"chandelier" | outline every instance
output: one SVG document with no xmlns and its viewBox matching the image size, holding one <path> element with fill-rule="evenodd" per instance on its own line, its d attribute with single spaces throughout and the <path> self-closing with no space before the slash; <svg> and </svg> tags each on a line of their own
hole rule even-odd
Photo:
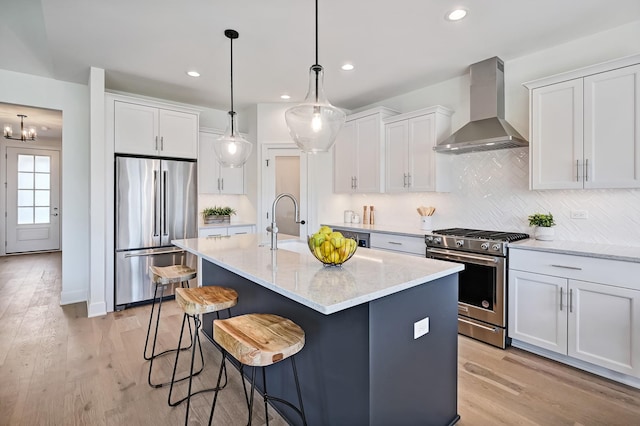
<svg viewBox="0 0 640 426">
<path fill-rule="evenodd" d="M 13 137 L 13 130 L 12 125 L 8 124 L 4 124 L 4 138 L 13 140 L 28 141 L 35 141 L 37 136 L 36 129 L 33 127 L 25 128 L 24 123 L 24 118 L 27 118 L 27 116 L 23 114 L 17 114 L 18 117 L 20 117 L 20 137 Z"/>
</svg>

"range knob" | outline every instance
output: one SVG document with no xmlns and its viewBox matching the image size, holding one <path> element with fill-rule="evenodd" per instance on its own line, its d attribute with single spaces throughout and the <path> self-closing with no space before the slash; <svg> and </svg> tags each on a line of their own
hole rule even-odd
<svg viewBox="0 0 640 426">
<path fill-rule="evenodd" d="M 456 246 L 458 247 L 462 247 L 464 244 L 464 240 L 456 240 Z"/>
<path fill-rule="evenodd" d="M 501 248 L 499 244 L 493 244 L 492 249 L 496 251 L 500 251 Z"/>
<path fill-rule="evenodd" d="M 486 250 L 490 249 L 489 248 L 489 243 L 485 243 L 487 242 L 481 244 L 481 249 Z"/>
</svg>

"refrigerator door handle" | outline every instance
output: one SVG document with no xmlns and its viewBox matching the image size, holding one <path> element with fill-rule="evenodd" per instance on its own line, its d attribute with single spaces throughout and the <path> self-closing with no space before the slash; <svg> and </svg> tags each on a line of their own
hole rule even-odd
<svg viewBox="0 0 640 426">
<path fill-rule="evenodd" d="M 181 249 L 175 249 L 177 250 L 161 251 L 152 251 L 133 253 L 128 253 L 123 256 L 126 258 L 139 257 L 143 257 L 161 255 L 168 254 L 181 253 L 185 253 L 185 251 Z"/>
<path fill-rule="evenodd" d="M 153 227 L 154 237 L 159 237 L 158 217 L 157 206 L 158 186 L 158 171 L 154 170 L 153 175 L 153 185 L 154 189 L 153 190 Z"/>
<path fill-rule="evenodd" d="M 168 222 L 167 213 L 167 192 L 168 173 L 165 169 L 163 172 L 163 203 L 162 207 L 163 211 L 162 214 L 163 232 L 162 236 L 164 237 L 168 236 L 167 229 L 167 220 Z"/>
</svg>

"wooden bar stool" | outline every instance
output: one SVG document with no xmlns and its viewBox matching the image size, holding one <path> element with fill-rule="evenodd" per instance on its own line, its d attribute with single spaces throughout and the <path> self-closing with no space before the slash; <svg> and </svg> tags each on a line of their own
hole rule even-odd
<svg viewBox="0 0 640 426">
<path fill-rule="evenodd" d="M 198 331 L 201 324 L 199 314 L 216 313 L 219 319 L 221 311 L 226 309 L 229 317 L 231 316 L 230 308 L 236 305 L 238 300 L 238 294 L 234 289 L 216 286 L 205 286 L 196 288 L 177 288 L 175 296 L 177 302 L 184 312 L 178 347 L 182 340 L 186 321 L 191 331 L 191 320 L 194 324 L 194 331 L 191 344 L 191 360 L 189 374 L 181 379 L 176 379 L 176 373 L 180 351 L 177 351 L 174 365 L 168 398 L 168 404 L 174 407 L 187 400 L 185 420 L 187 426 L 190 406 L 190 400 L 193 395 L 219 389 L 220 382 L 216 388 L 204 389 L 192 393 L 192 377 L 202 370 L 204 366 L 204 359 Z M 188 378 L 189 380 L 187 395 L 179 400 L 172 401 L 172 396 L 175 383 Z M 194 367 L 196 344 L 199 348 L 201 363 L 201 369 L 194 374 Z M 222 388 L 226 387 L 226 368 L 225 371 L 225 382 Z"/>
<path fill-rule="evenodd" d="M 299 326 L 290 320 L 273 314 L 246 314 L 222 320 L 214 320 L 213 327 L 214 340 L 223 348 L 223 357 L 218 376 L 216 388 L 208 425 L 212 424 L 220 383 L 227 353 L 237 360 L 240 364 L 240 373 L 242 377 L 249 413 L 249 426 L 252 422 L 253 397 L 255 386 L 255 367 L 262 367 L 262 376 L 264 387 L 263 395 L 265 410 L 266 424 L 269 425 L 268 414 L 268 399 L 285 404 L 297 412 L 301 416 L 304 426 L 306 421 L 294 357 L 303 347 L 305 343 L 305 333 Z M 287 401 L 268 394 L 265 367 L 281 361 L 290 357 L 298 398 L 299 408 Z M 250 396 L 247 397 L 243 371 L 244 365 L 252 366 L 251 389 Z"/>
<path fill-rule="evenodd" d="M 156 347 L 162 303 L 167 286 L 179 284 L 184 288 L 190 287 L 188 281 L 196 277 L 196 271 L 188 266 L 182 265 L 172 265 L 170 266 L 149 266 L 149 272 L 151 279 L 155 286 L 154 294 L 145 343 L 144 352 L 144 359 L 150 361 L 148 377 L 148 384 L 153 387 L 158 388 L 166 385 L 169 383 L 152 383 L 151 379 L 154 359 L 158 357 L 177 350 L 181 348 L 169 349 L 156 354 Z M 151 354 L 148 354 L 149 339 L 156 303 L 158 304 L 153 341 L 151 347 Z M 189 347 L 180 349 L 182 350 L 189 349 Z M 157 296 L 160 289 L 160 297 Z M 192 331 L 190 328 L 190 335 Z"/>
</svg>

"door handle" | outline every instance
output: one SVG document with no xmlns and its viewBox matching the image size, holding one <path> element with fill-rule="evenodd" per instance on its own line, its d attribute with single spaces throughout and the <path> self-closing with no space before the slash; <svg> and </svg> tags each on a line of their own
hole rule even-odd
<svg viewBox="0 0 640 426">
<path fill-rule="evenodd" d="M 588 159 L 585 159 L 584 173 L 585 175 L 585 181 L 588 182 Z"/>
<path fill-rule="evenodd" d="M 169 235 L 167 233 L 167 192 L 168 194 L 167 187 L 167 181 L 168 181 L 167 177 L 168 173 L 167 171 L 163 171 L 163 196 L 164 194 L 163 204 L 162 209 L 163 207 L 163 235 L 165 236 Z"/>
<path fill-rule="evenodd" d="M 560 311 L 564 310 L 563 309 L 563 287 L 560 287 Z"/>
<path fill-rule="evenodd" d="M 52 216 L 58 216 L 58 213 L 54 213 L 52 214 L 50 215 Z"/>
<path fill-rule="evenodd" d="M 579 179 L 579 160 L 576 160 L 576 180 L 578 183 Z"/>
<path fill-rule="evenodd" d="M 158 171 L 154 169 L 153 176 L 153 227 L 154 237 L 159 235 L 158 229 L 157 218 L 157 210 L 158 184 L 157 179 Z"/>
<path fill-rule="evenodd" d="M 163 152 L 164 148 L 164 139 L 162 135 L 161 140 L 161 149 Z"/>
</svg>

